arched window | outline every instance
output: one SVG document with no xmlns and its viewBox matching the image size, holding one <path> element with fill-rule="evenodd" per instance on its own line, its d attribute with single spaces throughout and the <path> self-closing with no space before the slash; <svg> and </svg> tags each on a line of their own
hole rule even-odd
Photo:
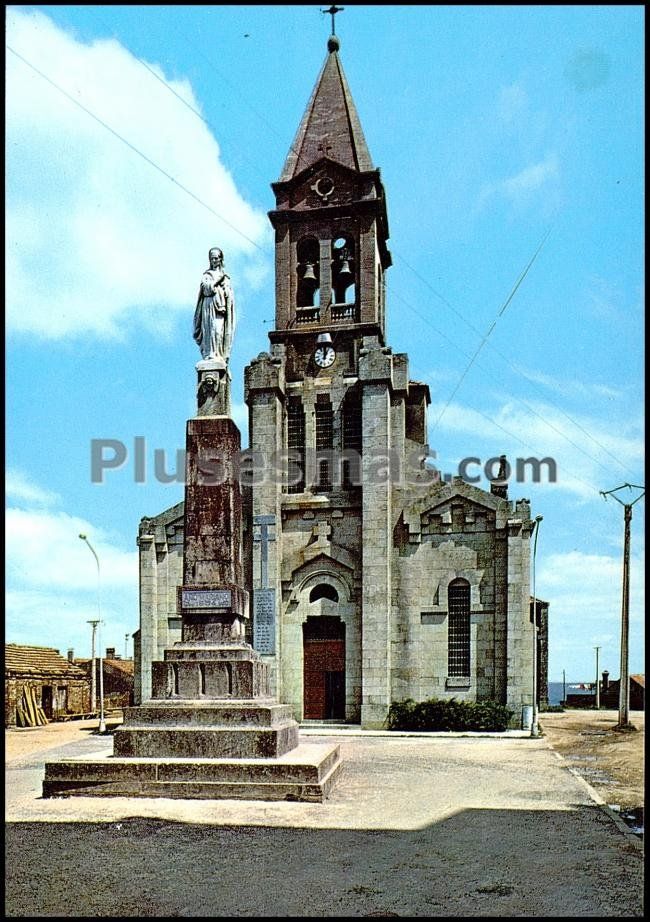
<svg viewBox="0 0 650 922">
<path fill-rule="evenodd" d="M 320 266 L 319 262 L 320 252 L 318 241 L 312 237 L 308 237 L 299 241 L 297 249 L 297 271 L 298 275 L 297 296 L 297 307 L 308 307 L 315 306 L 317 302 L 317 296 L 320 286 Z"/>
<path fill-rule="evenodd" d="M 341 235 L 332 242 L 332 303 L 336 305 L 355 304 L 355 251 L 353 239 L 346 235 Z"/>
<path fill-rule="evenodd" d="M 322 583 L 314 587 L 310 592 L 309 601 L 314 602 L 320 599 L 328 599 L 335 602 L 339 602 L 339 597 L 335 588 L 328 584 Z"/>
<path fill-rule="evenodd" d="M 448 591 L 448 676 L 469 677 L 470 673 L 470 585 L 465 579 L 456 579 L 449 584 Z"/>
</svg>

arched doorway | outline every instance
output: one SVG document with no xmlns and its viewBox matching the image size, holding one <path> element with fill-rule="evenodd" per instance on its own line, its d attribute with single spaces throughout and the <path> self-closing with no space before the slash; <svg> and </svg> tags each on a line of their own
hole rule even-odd
<svg viewBox="0 0 650 922">
<path fill-rule="evenodd" d="M 303 625 L 304 701 L 303 714 L 305 719 L 325 720 L 330 719 L 345 720 L 345 623 L 337 616 L 309 616 Z"/>
</svg>

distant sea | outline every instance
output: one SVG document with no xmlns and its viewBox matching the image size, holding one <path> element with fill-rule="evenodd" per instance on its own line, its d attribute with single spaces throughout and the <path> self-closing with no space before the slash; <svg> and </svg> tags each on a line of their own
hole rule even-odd
<svg viewBox="0 0 650 922">
<path fill-rule="evenodd" d="M 560 705 L 563 699 L 563 682 L 548 682 L 549 705 Z M 566 682 L 566 695 L 593 694 L 592 690 L 573 687 L 582 684 L 587 684 L 589 683 Z"/>
</svg>

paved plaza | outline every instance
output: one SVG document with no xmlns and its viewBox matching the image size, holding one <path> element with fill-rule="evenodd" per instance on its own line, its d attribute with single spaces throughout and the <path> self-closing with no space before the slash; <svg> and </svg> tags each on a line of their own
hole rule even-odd
<svg viewBox="0 0 650 922">
<path fill-rule="evenodd" d="M 53 727 L 9 732 L 7 755 L 7 913 L 11 916 L 373 916 L 632 916 L 642 914 L 642 867 L 640 842 L 594 800 L 592 791 L 545 742 L 508 735 L 499 738 L 396 736 L 342 732 L 326 736 L 303 733 L 305 743 L 338 742 L 344 769 L 328 801 L 322 804 L 115 798 L 40 799 L 44 760 L 110 754 L 112 740 L 77 726 L 63 725 L 58 737 Z M 26 733 L 33 734 L 30 747 L 18 746 Z"/>
</svg>

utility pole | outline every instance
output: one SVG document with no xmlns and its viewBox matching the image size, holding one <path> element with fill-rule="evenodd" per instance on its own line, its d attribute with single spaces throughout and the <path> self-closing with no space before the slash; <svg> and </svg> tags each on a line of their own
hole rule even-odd
<svg viewBox="0 0 650 922">
<path fill-rule="evenodd" d="M 619 707 L 619 719 L 616 729 L 620 730 L 637 729 L 629 722 L 629 576 L 630 554 L 630 536 L 633 505 L 643 497 L 645 491 L 643 486 L 626 483 L 610 491 L 600 491 L 606 501 L 609 494 L 624 507 L 624 536 L 621 632 Z M 615 495 L 619 490 L 626 489 L 639 489 L 643 491 L 632 503 L 625 503 Z"/>
<path fill-rule="evenodd" d="M 540 523 L 543 519 L 543 515 L 537 515 L 533 523 L 534 533 L 534 540 L 532 562 L 533 617 L 533 646 L 532 669 L 532 715 L 530 733 L 531 738 L 539 738 L 538 713 L 537 701 L 538 697 L 538 686 L 537 625 L 537 607 L 535 570 L 535 564 L 537 544 Z"/>
<path fill-rule="evenodd" d="M 595 694 L 595 705 L 596 709 L 600 709 L 600 693 L 599 670 L 599 650 L 602 648 L 599 646 L 595 646 L 596 660 L 596 671 Z"/>
<path fill-rule="evenodd" d="M 95 658 L 96 644 L 96 636 L 97 626 L 99 623 L 99 619 L 86 621 L 92 625 L 91 655 L 91 696 L 90 709 L 93 714 L 95 713 L 97 704 L 96 695 L 96 662 Z"/>
<path fill-rule="evenodd" d="M 566 704 L 566 678 L 565 669 L 563 669 L 563 694 L 562 705 L 565 706 Z"/>
</svg>

